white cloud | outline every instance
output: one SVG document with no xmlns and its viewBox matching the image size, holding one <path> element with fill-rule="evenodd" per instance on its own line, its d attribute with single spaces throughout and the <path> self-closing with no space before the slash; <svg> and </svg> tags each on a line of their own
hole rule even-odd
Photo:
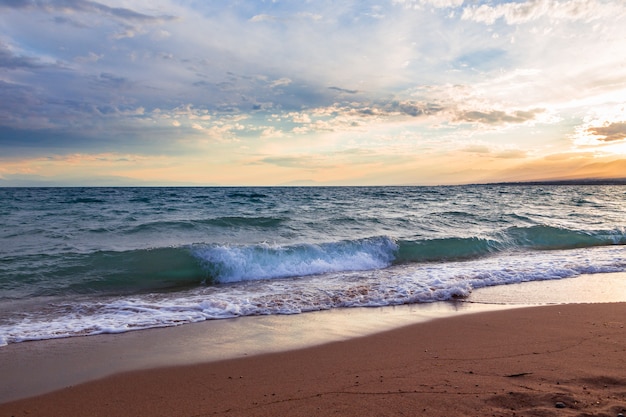
<svg viewBox="0 0 626 417">
<path fill-rule="evenodd" d="M 73 59 L 77 62 L 82 63 L 95 63 L 101 60 L 104 56 L 104 54 L 97 54 L 93 52 L 89 52 L 87 56 L 80 56 Z"/>
<path fill-rule="evenodd" d="M 305 113 L 298 113 L 292 112 L 294 113 L 289 113 L 289 115 L 292 119 L 294 123 L 300 123 L 302 124 L 311 123 L 311 119 L 309 115 Z"/>
<path fill-rule="evenodd" d="M 407 8 L 419 9 L 422 6 L 431 6 L 437 8 L 454 8 L 462 6 L 465 0 L 393 0 L 393 3 L 402 5 Z"/>
<path fill-rule="evenodd" d="M 308 12 L 302 12 L 297 14 L 300 17 L 309 19 L 313 21 L 318 21 L 322 20 L 323 16 L 320 14 Z"/>
<path fill-rule="evenodd" d="M 3 1 L 0 15 L 3 32 L 0 44 L 0 129 L 15 130 L 25 138 L 40 136 L 27 147 L 35 153 L 66 146 L 79 153 L 100 145 L 98 151 L 125 146 L 140 148 L 148 141 L 137 139 L 156 138 L 143 152 L 169 152 L 184 140 L 186 151 L 193 152 L 196 146 L 221 161 L 244 144 L 250 155 L 271 144 L 278 155 L 287 146 L 297 147 L 290 155 L 315 155 L 322 140 L 329 149 L 387 149 L 385 154 L 469 149 L 467 140 L 488 146 L 490 158 L 522 157 L 544 128 L 544 140 L 557 146 L 600 147 L 622 142 L 623 118 L 589 111 L 626 102 L 626 69 L 623 65 L 626 9 L 624 2 L 595 0 L 525 0 L 511 1 L 411 0 L 384 2 L 337 2 L 326 0 L 311 2 L 175 2 L 164 0 L 134 2 L 131 9 L 121 0 L 106 2 Z M 14 139 L 0 130 L 0 153 L 23 152 Z M 498 148 L 488 141 L 496 137 L 510 144 Z"/>
<path fill-rule="evenodd" d="M 597 19 L 606 14 L 608 10 L 614 8 L 609 5 L 609 7 L 595 0 L 567 0 L 563 1 L 547 0 L 528 0 L 517 2 L 501 3 L 493 6 L 488 4 L 483 4 L 479 6 L 468 6 L 463 9 L 462 19 L 483 23 L 490 25 L 494 24 L 498 19 L 503 18 L 507 23 L 512 25 L 525 23 L 537 20 L 544 17 L 554 20 L 588 20 Z"/>
<path fill-rule="evenodd" d="M 603 146 L 610 143 L 619 142 L 626 142 L 626 103 L 622 103 L 614 106 L 601 106 L 593 107 L 581 124 L 576 127 L 576 130 L 572 138 L 575 144 L 580 147 L 599 146 Z"/>
<path fill-rule="evenodd" d="M 281 86 L 287 86 L 291 84 L 292 82 L 291 78 L 283 77 L 281 78 L 276 80 L 270 83 L 270 87 L 273 88 Z"/>
<path fill-rule="evenodd" d="M 279 138 L 284 136 L 284 133 L 280 130 L 273 126 L 272 126 L 265 128 L 261 133 L 261 138 L 267 139 L 268 138 Z"/>
<path fill-rule="evenodd" d="M 266 14 L 258 14 L 260 15 L 256 15 L 251 18 L 250 17 L 250 22 L 273 22 L 278 20 L 277 17 Z"/>
</svg>

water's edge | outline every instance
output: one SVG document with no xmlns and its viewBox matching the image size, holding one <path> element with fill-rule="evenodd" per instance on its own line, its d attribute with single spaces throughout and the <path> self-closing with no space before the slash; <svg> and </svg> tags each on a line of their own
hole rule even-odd
<svg viewBox="0 0 626 417">
<path fill-rule="evenodd" d="M 8 383 L 0 387 L 0 403 L 40 394 L 117 373 L 134 370 L 214 361 L 272 352 L 298 349 L 363 336 L 431 320 L 472 313 L 501 311 L 507 309 L 553 304 L 600 302 L 626 302 L 626 273 L 586 275 L 555 281 L 525 283 L 499 287 L 499 296 L 492 288 L 478 289 L 466 300 L 386 307 L 337 309 L 287 316 L 283 315 L 261 316 L 209 321 L 174 327 L 143 330 L 120 334 L 109 334 L 13 344 L 0 348 L 0 374 L 6 375 Z M 617 295 L 610 298 L 603 298 L 610 292 Z M 552 298 L 545 298 L 545 294 L 551 294 Z M 491 292 L 486 297 L 482 292 Z"/>
</svg>

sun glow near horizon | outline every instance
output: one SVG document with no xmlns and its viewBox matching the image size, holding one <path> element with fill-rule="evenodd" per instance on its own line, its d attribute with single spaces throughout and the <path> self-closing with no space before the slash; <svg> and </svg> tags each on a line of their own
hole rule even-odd
<svg viewBox="0 0 626 417">
<path fill-rule="evenodd" d="M 86 6 L 28 2 L 0 5 L 4 33 L 0 40 L 0 185 L 180 184 L 197 185 L 250 185 L 319 184 L 335 185 L 444 184 L 594 177 L 624 177 L 626 156 L 626 69 L 622 61 L 626 47 L 626 4 L 608 0 L 435 1 L 425 0 L 350 2 L 340 5 L 324 0 L 313 5 L 294 2 L 176 4 L 160 0 L 145 9 L 111 0 Z"/>
</svg>

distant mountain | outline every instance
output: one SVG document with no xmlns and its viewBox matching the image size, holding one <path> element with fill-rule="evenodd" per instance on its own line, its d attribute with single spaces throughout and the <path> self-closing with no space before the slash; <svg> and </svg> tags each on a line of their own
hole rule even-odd
<svg viewBox="0 0 626 417">
<path fill-rule="evenodd" d="M 590 178 L 586 179 L 579 179 L 557 180 L 524 181 L 516 182 L 505 182 L 489 183 L 489 185 L 626 185 L 626 178 Z"/>
</svg>

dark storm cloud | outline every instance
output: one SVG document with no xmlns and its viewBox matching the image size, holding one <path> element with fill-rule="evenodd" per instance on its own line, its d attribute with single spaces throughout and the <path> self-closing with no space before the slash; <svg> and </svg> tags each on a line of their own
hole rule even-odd
<svg viewBox="0 0 626 417">
<path fill-rule="evenodd" d="M 617 141 L 626 139 L 626 122 L 615 122 L 605 126 L 591 127 L 586 130 L 591 134 L 602 137 L 598 140 L 605 142 Z"/>
</svg>

